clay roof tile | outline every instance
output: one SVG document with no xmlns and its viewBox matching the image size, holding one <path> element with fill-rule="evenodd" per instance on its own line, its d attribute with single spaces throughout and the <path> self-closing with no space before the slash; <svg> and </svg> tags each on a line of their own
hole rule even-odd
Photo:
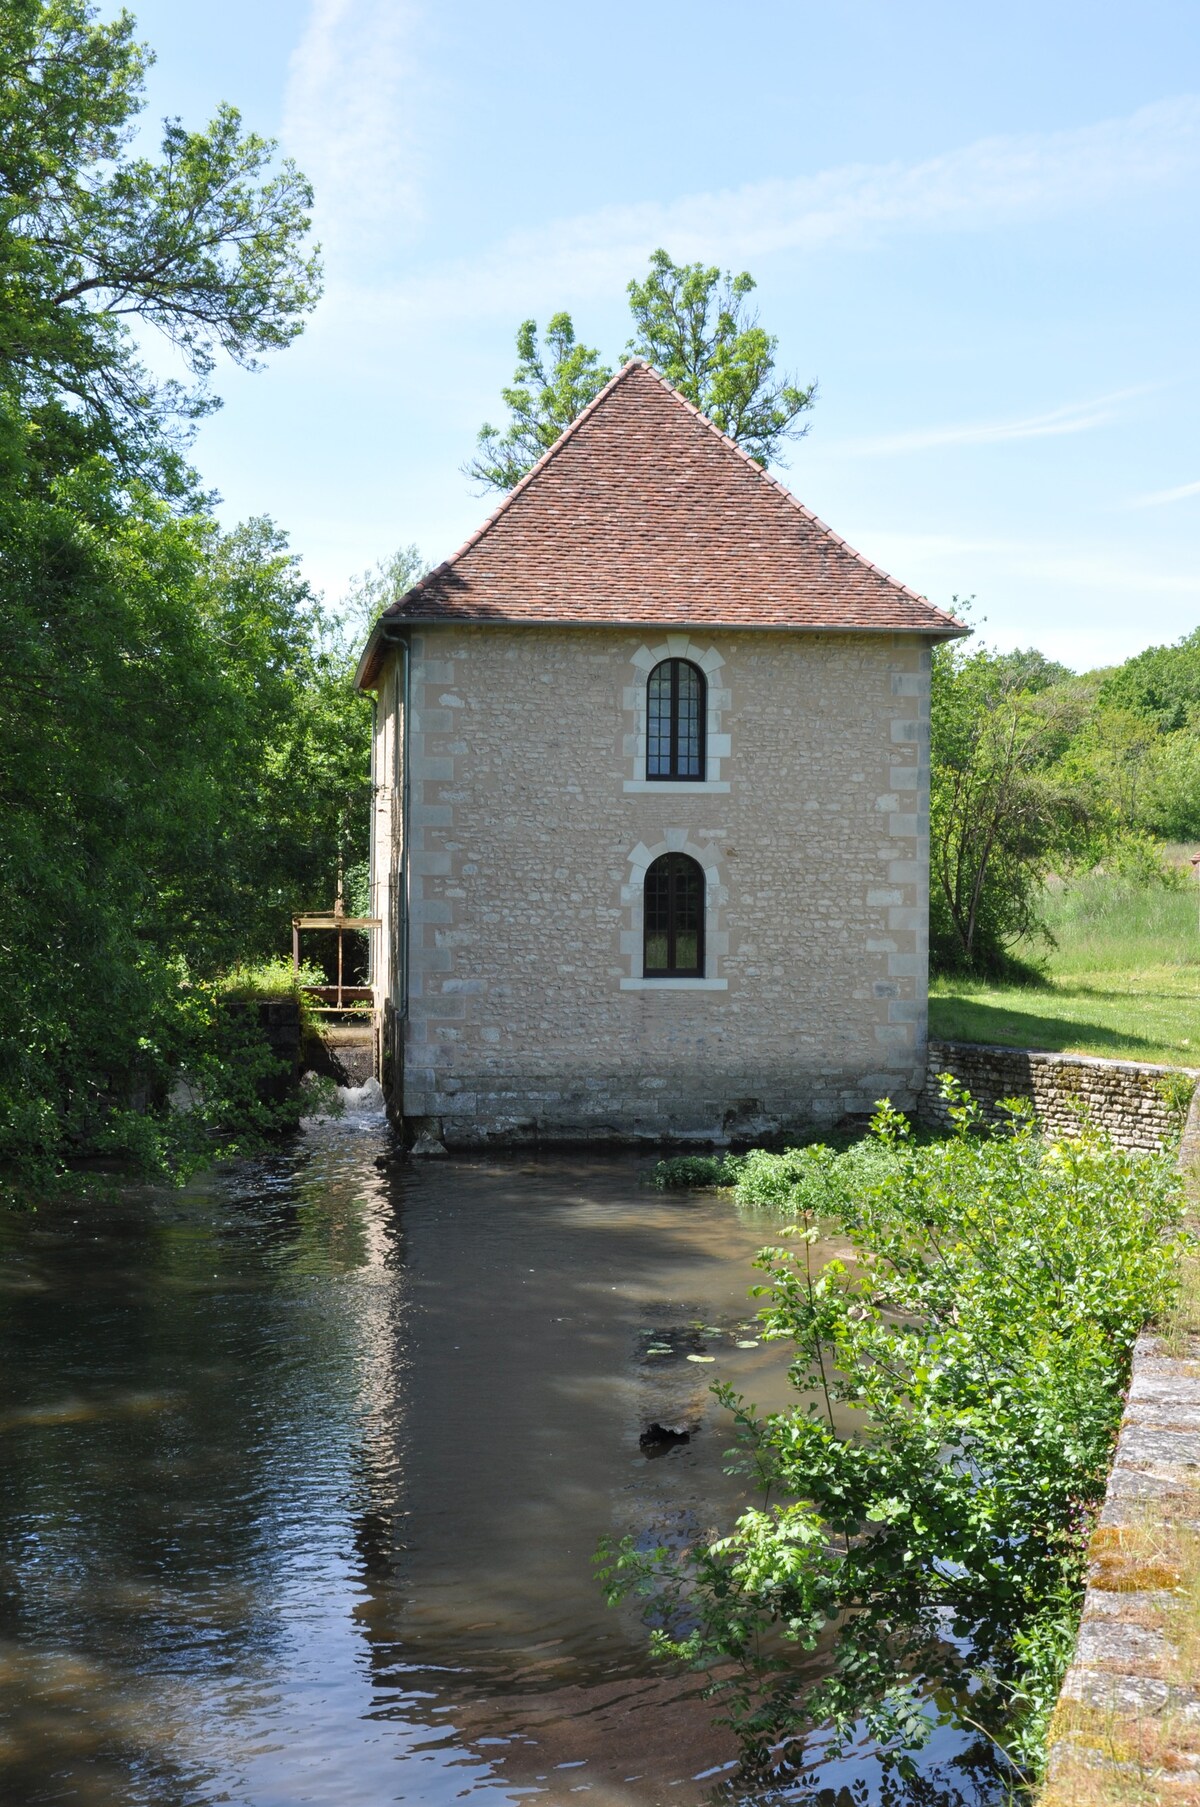
<svg viewBox="0 0 1200 1807">
<path fill-rule="evenodd" d="M 645 363 L 634 359 L 623 367 L 453 556 L 431 571 L 385 611 L 384 620 L 395 623 L 453 622 L 694 625 L 812 630 L 912 632 L 942 638 L 966 631 L 956 619 L 861 556 Z"/>
</svg>

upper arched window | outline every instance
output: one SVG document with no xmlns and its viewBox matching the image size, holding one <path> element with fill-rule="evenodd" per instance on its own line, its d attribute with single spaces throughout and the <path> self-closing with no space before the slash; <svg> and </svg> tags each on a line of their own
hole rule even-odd
<svg viewBox="0 0 1200 1807">
<path fill-rule="evenodd" d="M 705 875 L 697 861 L 681 853 L 668 853 L 654 860 L 645 872 L 643 905 L 644 941 L 643 973 L 645 977 L 704 977 L 704 927 Z"/>
<path fill-rule="evenodd" d="M 690 661 L 668 658 L 650 672 L 647 695 L 647 780 L 704 780 L 705 774 L 706 681 L 701 671 Z"/>
</svg>

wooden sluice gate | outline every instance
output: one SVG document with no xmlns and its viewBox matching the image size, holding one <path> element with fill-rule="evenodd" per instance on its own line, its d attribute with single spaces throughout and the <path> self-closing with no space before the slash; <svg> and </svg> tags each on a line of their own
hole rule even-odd
<svg viewBox="0 0 1200 1807">
<path fill-rule="evenodd" d="M 333 911 L 296 914 L 292 919 L 292 963 L 297 975 L 302 971 L 301 934 L 309 930 L 336 934 L 336 981 L 325 984 L 303 984 L 300 989 L 309 1001 L 308 1010 L 317 1019 L 320 1053 L 309 1049 L 305 1064 L 332 1077 L 339 1085 L 358 1087 L 368 1079 L 381 1077 L 380 1013 L 374 1008 L 374 994 L 372 986 L 346 980 L 345 933 L 369 932 L 383 926 L 380 918 L 347 916 L 339 890 Z"/>
</svg>

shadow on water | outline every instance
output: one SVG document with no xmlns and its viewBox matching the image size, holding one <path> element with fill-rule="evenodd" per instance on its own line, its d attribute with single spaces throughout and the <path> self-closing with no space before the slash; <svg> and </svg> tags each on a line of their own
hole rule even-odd
<svg viewBox="0 0 1200 1807">
<path fill-rule="evenodd" d="M 684 1537 L 731 1520 L 744 1495 L 721 1467 L 729 1426 L 706 1389 L 720 1375 L 769 1409 L 786 1400 L 785 1355 L 753 1337 L 750 1259 L 771 1228 L 739 1217 L 724 1199 L 647 1190 L 635 1157 L 455 1161 L 417 1169 L 398 1160 L 381 1119 L 362 1108 L 341 1121 L 314 1125 L 290 1147 L 188 1189 L 3 1224 L 0 1252 L 0 1800 L 100 1807 L 413 1803 L 562 1801 L 584 1795 L 609 1807 L 756 1799 L 841 1807 L 981 1807 L 1004 1795 L 969 1733 L 941 1734 L 911 1784 L 884 1776 L 866 1749 L 778 1790 L 747 1794 L 731 1782 L 736 1753 L 691 1676 L 669 1676 L 650 1662 L 637 1616 L 604 1607 L 590 1565 L 600 1536 Z M 689 1431 L 649 1461 L 638 1437 L 654 1421 Z"/>
</svg>

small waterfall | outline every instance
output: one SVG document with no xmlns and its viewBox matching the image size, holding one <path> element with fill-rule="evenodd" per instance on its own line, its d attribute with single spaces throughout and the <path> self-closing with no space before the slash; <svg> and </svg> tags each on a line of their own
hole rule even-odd
<svg viewBox="0 0 1200 1807">
<path fill-rule="evenodd" d="M 333 1092 L 334 1108 L 330 1111 L 320 1111 L 301 1120 L 304 1130 L 327 1129 L 354 1131 L 380 1128 L 386 1121 L 384 1094 L 377 1079 L 371 1076 L 359 1087 L 336 1087 Z"/>
</svg>

